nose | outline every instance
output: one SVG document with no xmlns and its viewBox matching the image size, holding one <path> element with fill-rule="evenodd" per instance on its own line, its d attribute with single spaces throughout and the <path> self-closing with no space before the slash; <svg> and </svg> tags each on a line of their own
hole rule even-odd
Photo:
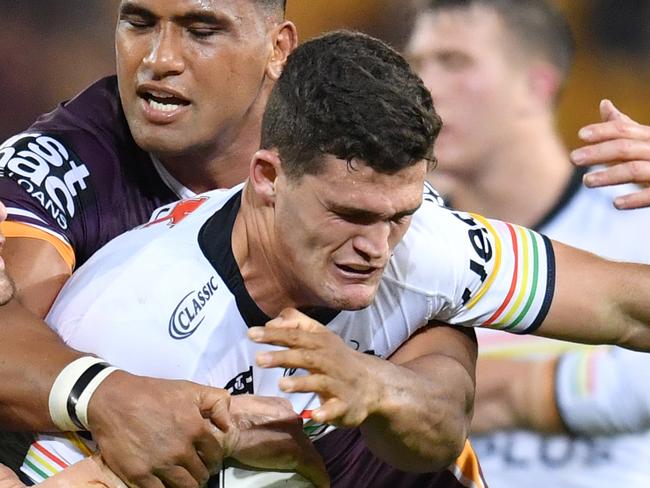
<svg viewBox="0 0 650 488">
<path fill-rule="evenodd" d="M 390 253 L 390 244 L 389 240 L 391 235 L 391 224 L 388 222 L 378 222 L 371 225 L 366 226 L 365 232 L 356 236 L 353 240 L 353 244 L 355 251 L 361 255 L 369 264 L 377 266 L 383 266 Z"/>
<path fill-rule="evenodd" d="M 177 75 L 183 72 L 185 65 L 181 35 L 173 25 L 162 25 L 152 39 L 152 44 L 150 50 L 143 60 L 143 64 L 152 72 L 154 79 L 160 79 L 169 76 Z"/>
</svg>

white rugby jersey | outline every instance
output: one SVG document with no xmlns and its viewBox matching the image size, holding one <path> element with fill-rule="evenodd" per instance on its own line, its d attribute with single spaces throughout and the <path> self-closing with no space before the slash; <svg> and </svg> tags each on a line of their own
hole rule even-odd
<svg viewBox="0 0 650 488">
<path fill-rule="evenodd" d="M 563 353 L 556 375 L 556 393 L 561 414 L 569 429 L 575 432 L 610 432 L 617 429 L 630 432 L 618 435 L 586 436 L 542 436 L 529 431 L 500 432 L 487 436 L 473 437 L 473 443 L 488 481 L 495 488 L 523 486 L 531 488 L 561 487 L 566 488 L 609 488 L 617 486 L 650 486 L 650 431 L 638 428 L 644 421 L 646 426 L 650 417 L 650 390 L 643 372 L 650 368 L 650 356 L 619 348 L 585 346 L 535 337 L 497 334 L 482 329 L 479 333 L 480 354 L 485 357 L 540 358 Z M 650 209 L 623 211 L 616 210 L 612 203 L 615 196 L 632 192 L 635 187 L 589 189 L 581 185 L 581 173 L 576 173 L 573 183 L 556 207 L 538 228 L 549 237 L 612 259 L 650 263 Z"/>
<path fill-rule="evenodd" d="M 67 344 L 79 350 L 91 352 L 132 373 L 171 379 L 185 379 L 238 392 L 288 397 L 296 412 L 318 407 L 318 398 L 315 394 L 297 393 L 287 394 L 278 389 L 278 380 L 284 375 L 304 373 L 256 367 L 255 353 L 275 346 L 255 344 L 247 339 L 247 327 L 262 325 L 269 320 L 248 295 L 232 253 L 231 232 L 239 207 L 241 186 L 231 190 L 217 190 L 158 209 L 149 223 L 118 237 L 95 254 L 66 284 L 46 320 Z M 354 349 L 387 358 L 419 328 L 434 319 L 465 326 L 484 326 L 524 333 L 534 330 L 543 321 L 552 299 L 554 284 L 554 260 L 550 240 L 528 229 L 444 208 L 433 191 L 427 186 L 422 207 L 413 215 L 412 224 L 387 266 L 375 300 L 369 307 L 358 311 L 320 311 L 312 315 L 344 339 Z"/>
</svg>

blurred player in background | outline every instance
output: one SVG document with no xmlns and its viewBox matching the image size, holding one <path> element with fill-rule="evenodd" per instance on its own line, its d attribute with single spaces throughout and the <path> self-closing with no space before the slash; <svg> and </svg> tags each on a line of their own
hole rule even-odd
<svg viewBox="0 0 650 488">
<path fill-rule="evenodd" d="M 650 262 L 650 211 L 618 212 L 610 202 L 633 187 L 590 190 L 581 185 L 584 172 L 569 165 L 569 155 L 555 128 L 554 108 L 572 64 L 573 44 L 570 30 L 560 13 L 543 0 L 429 0 L 419 14 L 407 52 L 430 89 L 444 125 L 435 148 L 439 164 L 431 178 L 456 208 L 481 212 L 531 227 L 553 238 L 614 259 Z M 650 365 L 648 356 L 620 349 L 597 348 L 577 349 L 563 343 L 481 332 L 474 431 L 492 433 L 475 439 L 486 476 L 495 487 L 525 486 L 602 487 L 642 485 L 650 481 L 650 394 L 639 373 Z M 584 140 L 616 139 L 574 154 L 574 160 L 589 163 L 639 159 L 647 161 L 626 164 L 648 169 L 650 130 L 626 119 L 609 101 L 600 106 L 604 123 L 582 131 Z M 627 166 L 612 167 L 609 182 L 622 182 L 614 173 Z M 594 187 L 591 179 L 600 175 L 586 175 L 586 182 Z"/>
</svg>

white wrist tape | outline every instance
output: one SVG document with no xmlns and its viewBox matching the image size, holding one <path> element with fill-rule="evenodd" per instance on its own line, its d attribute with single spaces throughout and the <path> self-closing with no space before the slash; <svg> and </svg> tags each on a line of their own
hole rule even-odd
<svg viewBox="0 0 650 488">
<path fill-rule="evenodd" d="M 60 372 L 53 384 L 49 396 L 49 409 L 52 420 L 57 427 L 63 431 L 88 430 L 87 411 L 88 403 L 92 395 L 101 382 L 116 369 L 110 366 L 100 358 L 85 356 L 70 363 Z"/>
</svg>

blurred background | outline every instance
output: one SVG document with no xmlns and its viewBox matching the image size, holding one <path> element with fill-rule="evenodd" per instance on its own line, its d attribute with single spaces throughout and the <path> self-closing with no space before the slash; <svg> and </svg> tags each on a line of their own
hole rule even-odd
<svg viewBox="0 0 650 488">
<path fill-rule="evenodd" d="M 41 113 L 51 110 L 61 101 L 69 98 L 99 77 L 113 72 L 113 30 L 119 0 L 0 0 L 0 101 L 4 114 L 0 119 L 0 140 L 4 139 L 25 128 Z M 609 97 L 624 111 L 641 122 L 650 123 L 650 4 L 650 0 L 556 0 L 557 5 L 565 12 L 573 27 L 578 45 L 578 57 L 567 89 L 560 105 L 560 129 L 570 147 L 578 145 L 576 134 L 578 128 L 597 119 L 600 98 Z M 359 29 L 388 41 L 398 48 L 403 47 L 409 28 L 411 13 L 407 0 L 289 0 L 288 17 L 296 23 L 303 41 L 326 30 L 345 27 Z"/>
</svg>

